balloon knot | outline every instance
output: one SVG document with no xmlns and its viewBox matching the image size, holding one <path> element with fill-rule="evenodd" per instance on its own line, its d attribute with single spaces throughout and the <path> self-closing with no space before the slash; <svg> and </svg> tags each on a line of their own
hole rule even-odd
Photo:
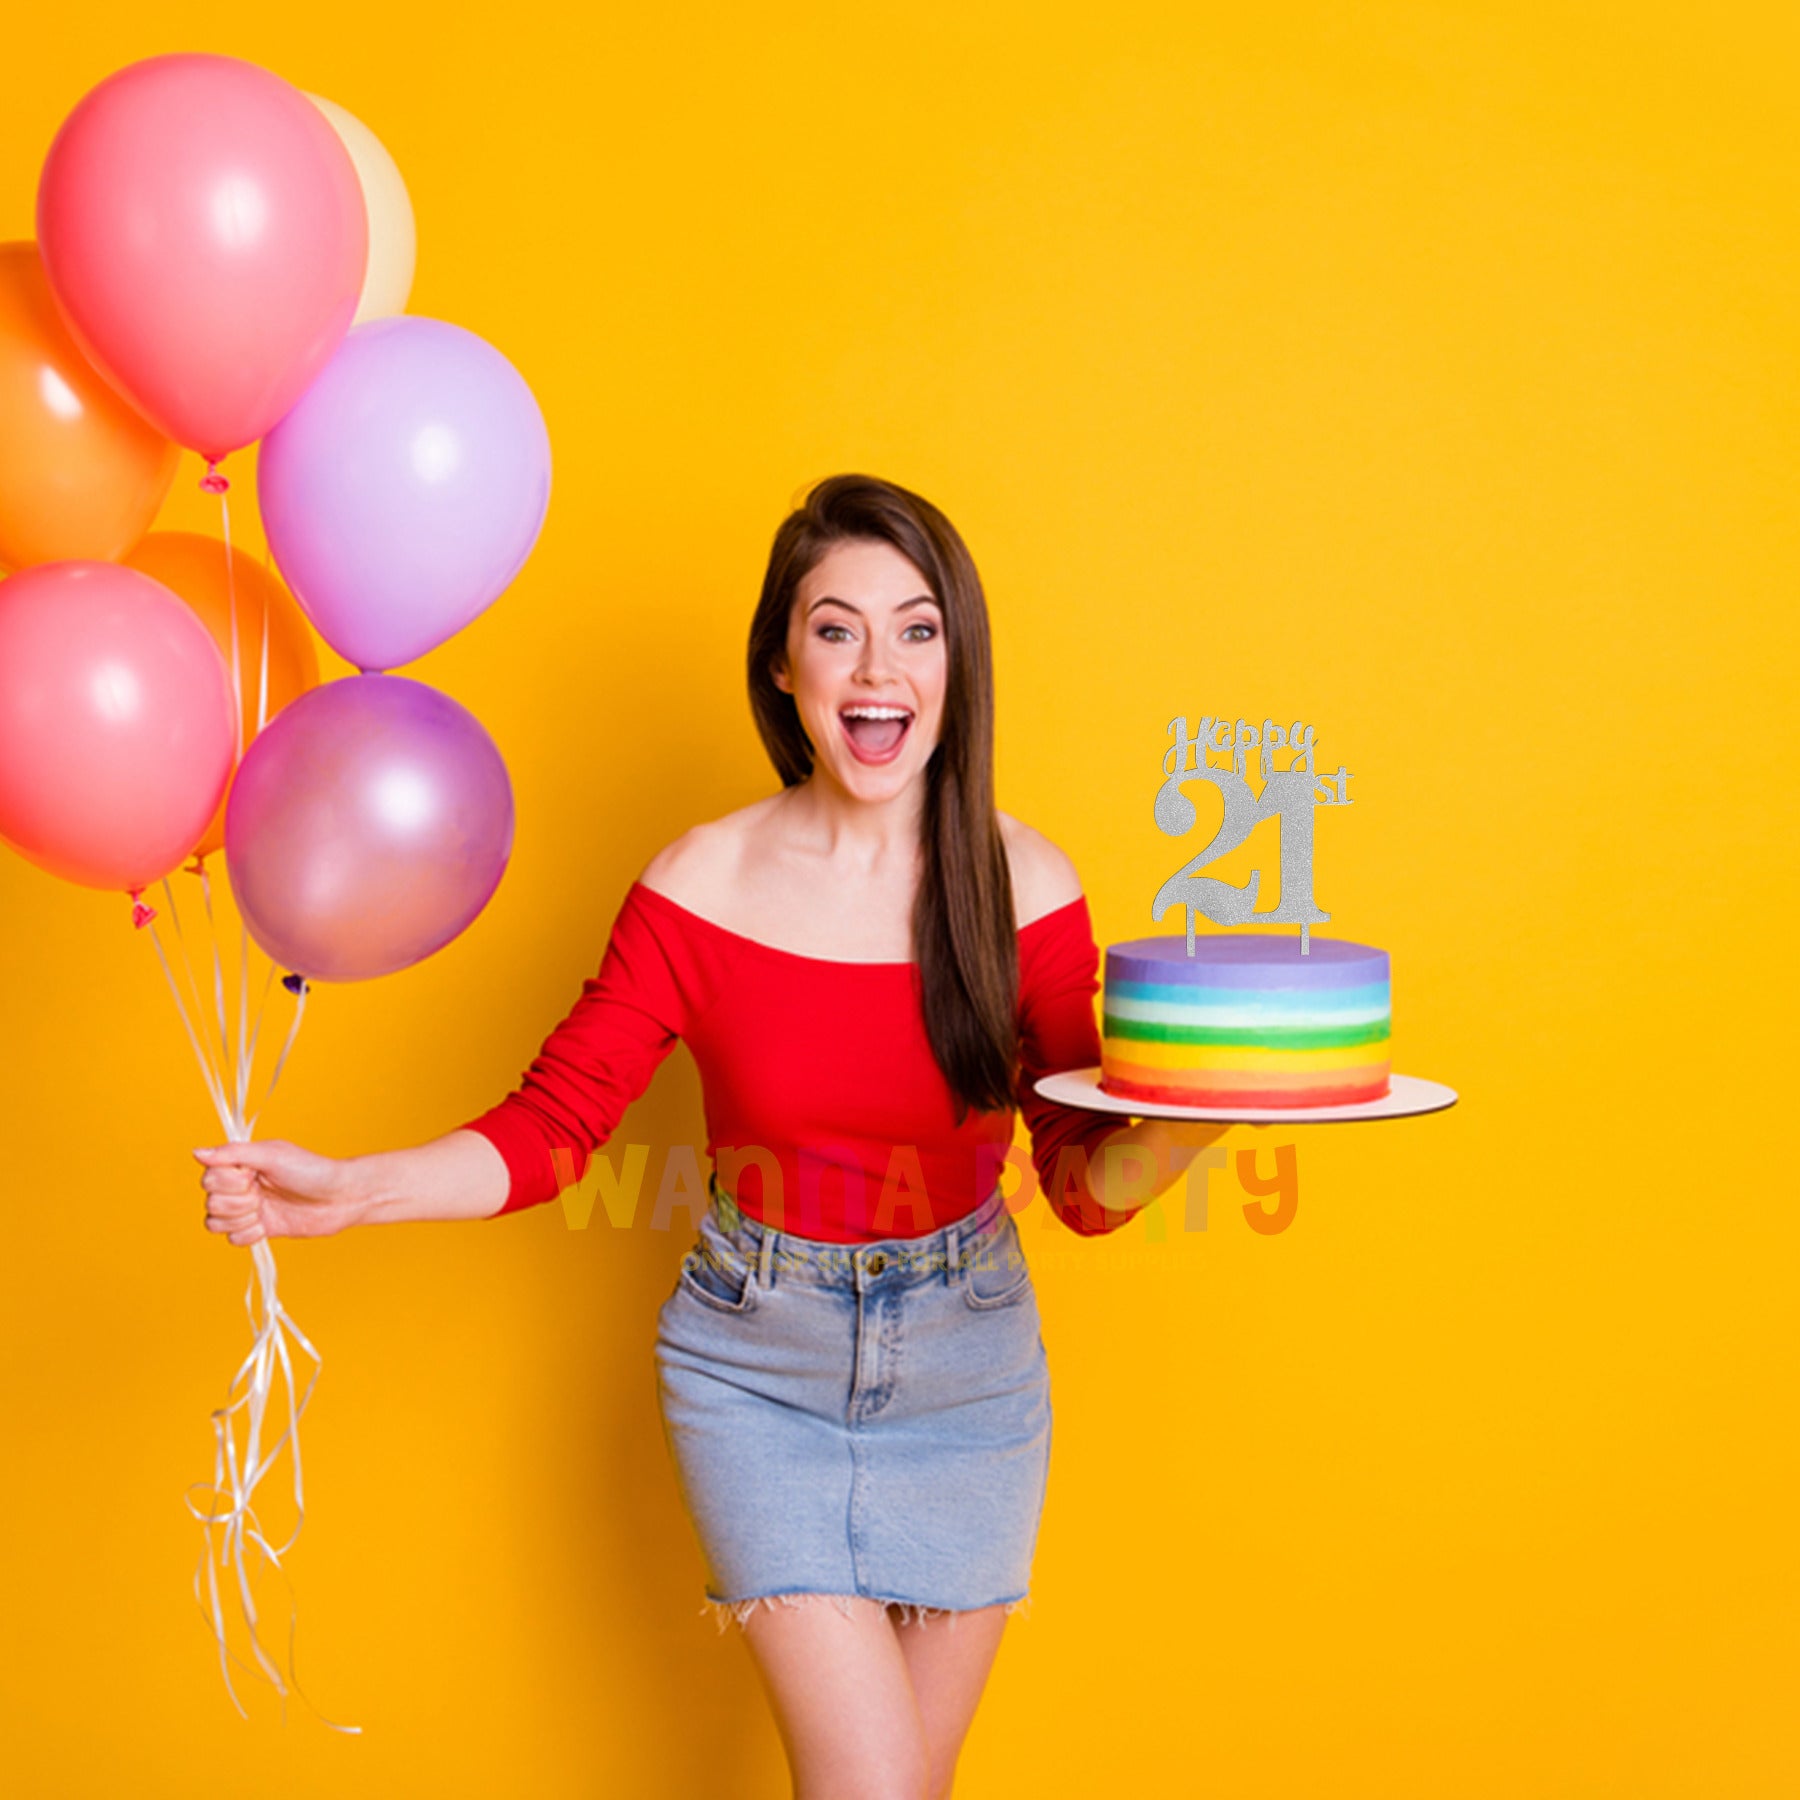
<svg viewBox="0 0 1800 1800">
<path fill-rule="evenodd" d="M 205 874 L 204 860 L 203 856 L 197 854 L 192 862 L 183 866 L 183 871 L 198 876 Z"/>
<path fill-rule="evenodd" d="M 200 489 L 209 494 L 221 495 L 227 492 L 230 486 L 229 479 L 218 471 L 217 462 L 209 462 L 207 472 L 199 482 Z"/>
<path fill-rule="evenodd" d="M 134 890 L 132 894 L 132 922 L 135 929 L 141 929 L 148 925 L 157 915 L 157 910 L 140 900 L 139 896 L 142 890 Z"/>
<path fill-rule="evenodd" d="M 282 984 L 287 991 L 296 996 L 301 996 L 306 992 L 307 984 L 304 977 L 297 973 L 288 973 L 282 977 Z"/>
</svg>

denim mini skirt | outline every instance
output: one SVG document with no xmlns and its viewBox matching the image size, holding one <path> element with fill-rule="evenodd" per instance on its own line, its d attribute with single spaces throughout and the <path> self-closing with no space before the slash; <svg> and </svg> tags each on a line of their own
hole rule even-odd
<svg viewBox="0 0 1800 1800">
<path fill-rule="evenodd" d="M 998 1188 L 968 1216 L 933 1234 L 861 1244 L 826 1243 L 766 1227 L 743 1214 L 715 1181 L 712 1201 L 658 1320 L 655 1355 L 664 1431 L 708 1571 L 703 1611 L 743 1624 L 757 1605 L 827 1597 L 847 1614 L 857 1605 L 893 1606 L 921 1619 L 1002 1604 L 1009 1613 L 1025 1601 L 1046 1488 L 1051 1435 L 1049 1379 L 1034 1288 L 1015 1223 Z"/>
</svg>

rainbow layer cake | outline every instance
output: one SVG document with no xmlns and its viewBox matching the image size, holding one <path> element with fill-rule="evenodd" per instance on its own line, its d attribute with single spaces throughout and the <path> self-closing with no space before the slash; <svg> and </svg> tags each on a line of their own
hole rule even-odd
<svg viewBox="0 0 1800 1800">
<path fill-rule="evenodd" d="M 1390 1063 L 1390 974 L 1388 953 L 1346 941 L 1311 937 L 1309 954 L 1302 957 L 1298 935 L 1235 932 L 1196 936 L 1191 957 L 1186 934 L 1141 939 L 1108 947 L 1105 961 L 1101 1090 L 1117 1097 L 1192 1106 L 1303 1107 L 1344 1104 L 1380 1098 L 1388 1092 Z"/>
</svg>

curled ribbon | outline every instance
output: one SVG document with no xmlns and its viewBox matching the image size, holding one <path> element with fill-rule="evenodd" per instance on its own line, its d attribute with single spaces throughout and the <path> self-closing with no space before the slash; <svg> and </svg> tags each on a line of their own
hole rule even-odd
<svg viewBox="0 0 1800 1800">
<path fill-rule="evenodd" d="M 191 1515 L 203 1525 L 206 1541 L 194 1573 L 194 1597 L 212 1626 L 226 1688 L 240 1715 L 248 1718 L 231 1678 L 230 1662 L 246 1667 L 230 1650 L 217 1568 L 233 1571 L 253 1653 L 261 1673 L 281 1693 L 284 1724 L 287 1688 L 261 1642 L 245 1553 L 249 1544 L 288 1581 L 280 1560 L 293 1546 L 304 1523 L 303 1479 L 298 1427 L 322 1369 L 322 1358 L 278 1300 L 274 1256 L 266 1239 L 253 1246 L 253 1271 L 244 1295 L 255 1341 L 232 1381 L 227 1404 L 212 1413 L 216 1460 L 212 1482 L 190 1484 L 186 1502 Z M 276 1548 L 267 1541 L 250 1496 L 274 1467 L 286 1445 L 293 1465 L 296 1519 L 286 1541 Z M 261 1449 L 277 1365 L 286 1388 L 287 1426 L 265 1453 Z M 358 1735 L 361 1727 L 340 1725 L 320 1715 L 297 1681 L 294 1649 L 297 1615 L 289 1582 L 288 1682 L 330 1729 Z M 296 1401 L 294 1370 L 288 1336 L 314 1364 L 304 1390 Z M 237 1442 L 237 1417 L 241 1412 L 247 1434 L 241 1455 Z M 260 1285 L 261 1319 L 254 1298 Z M 216 1569 L 212 1553 L 217 1541 L 219 1553 Z M 205 1573 L 207 1599 L 200 1591 Z"/>
<path fill-rule="evenodd" d="M 252 1271 L 244 1297 L 254 1342 L 228 1387 L 226 1403 L 211 1413 L 215 1455 L 212 1481 L 191 1483 L 186 1496 L 187 1509 L 202 1526 L 205 1541 L 194 1575 L 194 1596 L 213 1633 L 228 1694 L 241 1716 L 248 1718 L 231 1677 L 231 1664 L 268 1680 L 281 1696 L 283 1723 L 289 1686 L 331 1730 L 359 1736 L 362 1727 L 338 1724 L 317 1711 L 294 1672 L 297 1616 L 291 1581 L 280 1561 L 296 1542 L 305 1519 L 299 1424 L 322 1370 L 322 1357 L 279 1300 L 274 1253 L 265 1237 L 252 1246 Z M 244 933 L 236 1041 L 230 1028 L 209 879 L 202 864 L 199 876 L 212 938 L 218 1062 L 213 1061 L 212 1033 L 196 1030 L 195 1015 L 206 1018 L 174 895 L 165 879 L 163 887 L 194 1005 L 191 1013 L 157 929 L 150 936 L 221 1125 L 232 1144 L 251 1141 L 257 1119 L 280 1078 L 305 1014 L 306 988 L 297 991 L 293 1018 L 256 1112 L 249 1112 L 249 1096 L 262 1018 L 260 1005 L 253 1024 L 248 1017 L 248 936 Z M 280 1574 L 289 1591 L 287 1680 L 264 1648 L 252 1585 L 251 1551 Z M 292 1463 L 296 1519 L 285 1543 L 270 1545 L 252 1501 L 257 1488 L 272 1472 L 285 1448 Z M 229 1648 L 219 1570 L 230 1571 L 256 1667 L 251 1668 Z M 285 1387 L 287 1424 L 265 1450 L 277 1370 Z M 298 1398 L 289 1338 L 314 1366 Z M 271 966 L 263 1000 L 275 975 Z"/>
</svg>

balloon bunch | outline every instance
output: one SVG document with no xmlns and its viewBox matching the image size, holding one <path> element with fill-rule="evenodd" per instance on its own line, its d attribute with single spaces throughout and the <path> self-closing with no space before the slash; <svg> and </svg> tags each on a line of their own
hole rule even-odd
<svg viewBox="0 0 1800 1800">
<path fill-rule="evenodd" d="M 392 672 L 444 642 L 496 601 L 534 548 L 549 503 L 549 438 L 531 390 L 502 354 L 455 324 L 404 315 L 415 261 L 412 206 L 393 158 L 357 119 L 256 66 L 224 55 L 174 54 L 136 63 L 102 81 L 62 124 L 41 171 L 37 242 L 0 246 L 0 568 L 0 808 L 0 838 L 54 876 L 130 896 L 132 920 L 150 939 L 228 1140 L 247 1141 L 294 1045 L 311 980 L 367 980 L 417 963 L 464 931 L 495 892 L 512 850 L 513 805 L 505 763 L 479 722 L 442 692 Z M 288 1692 L 259 1638 L 246 1550 L 280 1570 L 281 1547 L 267 1542 L 250 1497 L 286 1448 L 303 1519 L 298 1427 L 321 1360 L 277 1299 L 273 1254 L 259 1241 L 246 1300 L 255 1342 L 214 1420 L 215 1476 L 192 1509 L 207 1535 L 201 1560 L 225 1684 L 239 1710 L 215 1565 L 232 1570 L 258 1671 Z M 183 447 L 200 453 L 221 509 L 221 539 L 151 530 Z M 257 492 L 271 556 L 288 588 L 232 545 L 226 458 L 260 440 Z M 295 1006 L 259 1104 L 250 1104 L 262 1022 L 278 969 Z M 236 994 L 230 999 L 208 858 L 221 849 L 240 921 Z M 211 984 L 196 974 L 171 876 L 194 878 L 211 941 Z M 322 684 L 309 626 L 360 673 Z M 270 1444 L 267 1413 L 278 1375 L 286 1382 L 287 1426 Z M 289 1339 L 315 1366 L 297 1401 Z M 270 959 L 253 1011 L 250 941 Z M 154 922 L 166 909 L 175 957 Z"/>
</svg>

